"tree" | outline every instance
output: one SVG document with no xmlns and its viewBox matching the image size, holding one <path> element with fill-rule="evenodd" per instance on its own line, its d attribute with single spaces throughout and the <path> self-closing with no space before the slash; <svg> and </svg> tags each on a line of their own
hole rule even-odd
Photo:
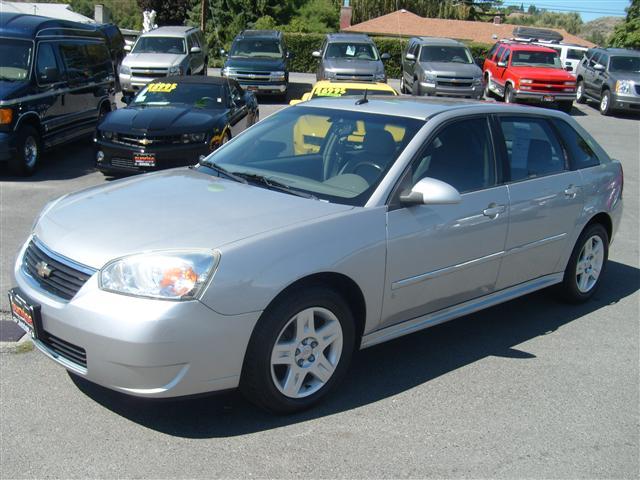
<svg viewBox="0 0 640 480">
<path fill-rule="evenodd" d="M 184 25 L 185 21 L 187 20 L 189 11 L 192 6 L 192 0 L 173 0 L 169 1 L 161 0 L 137 0 L 140 10 L 155 10 L 157 14 L 156 19 L 157 26 L 176 25 Z"/>
<path fill-rule="evenodd" d="M 632 0 L 630 5 L 627 9 L 627 13 L 625 21 L 616 27 L 612 36 L 609 41 L 609 45 L 616 47 L 640 49 L 640 0 Z"/>
</svg>

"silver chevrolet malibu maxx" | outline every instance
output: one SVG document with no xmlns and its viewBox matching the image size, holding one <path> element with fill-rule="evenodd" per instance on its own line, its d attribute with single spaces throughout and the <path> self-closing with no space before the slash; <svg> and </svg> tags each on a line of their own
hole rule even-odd
<svg viewBox="0 0 640 480">
<path fill-rule="evenodd" d="M 611 241 L 622 214 L 623 169 L 571 118 L 563 113 L 513 105 L 442 103 L 384 98 L 318 99 L 279 111 L 238 136 L 195 166 L 124 179 L 61 197 L 44 207 L 14 266 L 17 285 L 9 294 L 15 320 L 33 334 L 37 348 L 78 376 L 112 389 L 141 397 L 174 397 L 239 387 L 254 403 L 275 412 L 293 412 L 311 406 L 340 384 L 353 352 L 554 285 L 570 302 L 589 300 L 601 281 Z"/>
</svg>

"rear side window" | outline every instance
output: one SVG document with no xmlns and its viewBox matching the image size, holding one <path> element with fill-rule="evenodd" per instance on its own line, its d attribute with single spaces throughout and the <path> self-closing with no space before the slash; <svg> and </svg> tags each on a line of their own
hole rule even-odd
<svg viewBox="0 0 640 480">
<path fill-rule="evenodd" d="M 582 59 L 584 55 L 584 51 L 571 48 L 567 50 L 567 59 L 576 60 L 580 60 Z"/>
<path fill-rule="evenodd" d="M 68 77 L 70 81 L 82 81 L 87 80 L 91 77 L 91 73 L 86 51 L 84 44 L 76 43 L 69 43 L 67 44 L 61 44 L 59 48 L 66 67 Z"/>
<path fill-rule="evenodd" d="M 554 123 L 558 130 L 570 154 L 571 158 L 572 167 L 576 169 L 586 168 L 594 166 L 600 163 L 598 158 L 587 141 L 567 123 L 565 121 L 554 119 Z"/>
<path fill-rule="evenodd" d="M 113 75 L 113 66 L 107 49 L 104 45 L 95 43 L 86 45 L 87 60 L 89 65 L 89 69 L 92 79 L 97 82 L 107 81 L 110 75 Z"/>
<path fill-rule="evenodd" d="M 431 177 L 449 183 L 462 193 L 492 187 L 496 182 L 495 168 L 490 131 L 486 118 L 474 118 L 453 123 L 444 127 L 429 144 L 412 166 L 412 176 L 413 184 L 425 177 Z"/>
<path fill-rule="evenodd" d="M 511 181 L 516 181 L 543 176 L 564 171 L 566 167 L 566 159 L 562 148 L 551 126 L 547 120 L 539 118 L 521 117 L 503 117 L 499 119 L 505 143 Z"/>
<path fill-rule="evenodd" d="M 58 67 L 52 43 L 41 43 L 38 48 L 36 67 L 37 82 L 41 85 L 52 83 L 54 82 L 47 79 L 47 72 L 53 69 L 58 69 Z"/>
</svg>

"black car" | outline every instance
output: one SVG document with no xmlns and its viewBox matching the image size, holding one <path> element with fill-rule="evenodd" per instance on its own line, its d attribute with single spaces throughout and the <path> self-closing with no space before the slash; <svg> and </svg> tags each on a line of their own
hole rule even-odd
<svg viewBox="0 0 640 480">
<path fill-rule="evenodd" d="M 103 33 L 95 26 L 37 16 L 4 12 L 0 17 L 0 162 L 8 162 L 11 171 L 18 175 L 31 175 L 38 165 L 43 150 L 93 133 L 98 119 L 114 108 L 115 77 L 110 55 Z"/>
<path fill-rule="evenodd" d="M 271 30 L 245 30 L 236 36 L 233 42 L 229 53 L 221 52 L 226 58 L 221 73 L 224 77 L 237 80 L 245 89 L 254 91 L 258 94 L 268 94 L 286 97 L 287 93 L 289 74 L 289 61 L 292 57 L 291 53 L 287 50 L 282 32 Z"/>
<path fill-rule="evenodd" d="M 135 96 L 127 107 L 113 112 L 106 116 L 97 127 L 95 138 L 97 169 L 107 174 L 148 171 L 195 164 L 199 159 L 258 121 L 259 115 L 258 103 L 253 93 L 244 91 L 236 81 L 215 77 L 176 76 L 163 78 L 150 83 Z"/>
</svg>

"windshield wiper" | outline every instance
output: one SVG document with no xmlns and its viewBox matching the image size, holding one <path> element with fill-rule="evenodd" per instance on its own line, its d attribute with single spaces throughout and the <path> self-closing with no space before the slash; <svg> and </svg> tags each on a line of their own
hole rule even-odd
<svg viewBox="0 0 640 480">
<path fill-rule="evenodd" d="M 247 180 L 247 181 L 263 185 L 269 188 L 305 198 L 310 199 L 317 199 L 317 197 L 311 194 L 297 190 L 288 185 L 269 178 L 263 175 L 252 173 L 236 172 L 235 175 Z"/>
<path fill-rule="evenodd" d="M 211 169 L 218 173 L 218 176 L 223 175 L 228 178 L 237 182 L 246 184 L 249 182 L 240 176 L 229 171 L 213 162 L 199 160 L 198 165 L 206 167 Z"/>
</svg>

